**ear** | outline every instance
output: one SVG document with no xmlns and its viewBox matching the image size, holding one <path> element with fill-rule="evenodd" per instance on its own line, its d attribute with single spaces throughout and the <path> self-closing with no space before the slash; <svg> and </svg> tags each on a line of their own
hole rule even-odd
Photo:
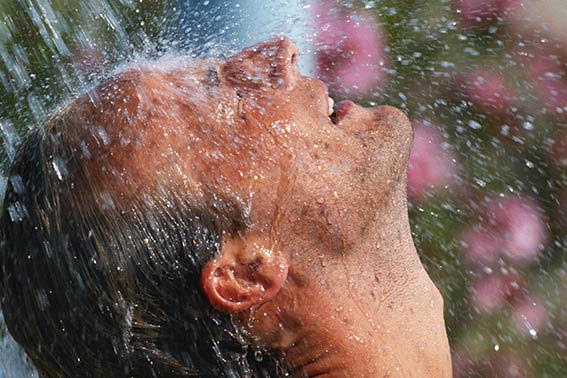
<svg viewBox="0 0 567 378">
<path fill-rule="evenodd" d="M 283 257 L 279 251 L 274 251 L 270 246 L 269 239 L 256 235 L 230 237 L 221 243 L 221 255 L 207 263 L 201 273 L 201 285 L 205 295 L 213 307 L 224 312 L 239 312 L 270 300 L 277 294 L 287 278 L 288 268 L 287 260 Z"/>
</svg>

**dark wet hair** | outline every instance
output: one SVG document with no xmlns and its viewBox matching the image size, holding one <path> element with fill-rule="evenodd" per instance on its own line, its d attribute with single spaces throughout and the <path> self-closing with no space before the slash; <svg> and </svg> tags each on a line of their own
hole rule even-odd
<svg viewBox="0 0 567 378">
<path fill-rule="evenodd" d="M 157 189 L 124 203 L 100 189 L 105 183 L 93 186 L 80 158 L 79 147 L 65 134 L 72 132 L 64 123 L 64 117 L 55 116 L 43 127 L 31 133 L 19 148 L 10 171 L 0 223 L 0 302 L 9 331 L 22 346 L 42 374 L 49 377 L 156 377 L 203 376 L 287 376 L 281 356 L 256 347 L 249 337 L 228 316 L 213 309 L 200 290 L 200 273 L 203 265 L 219 252 L 219 236 L 223 230 L 238 232 L 238 223 L 222 218 L 222 208 L 216 212 L 196 207 L 180 194 Z"/>
</svg>

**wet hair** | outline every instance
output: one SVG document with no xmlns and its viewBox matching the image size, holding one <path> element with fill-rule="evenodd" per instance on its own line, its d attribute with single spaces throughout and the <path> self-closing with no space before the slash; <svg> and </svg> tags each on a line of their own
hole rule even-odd
<svg viewBox="0 0 567 378">
<path fill-rule="evenodd" d="M 220 251 L 219 236 L 223 231 L 238 232 L 239 222 L 221 216 L 223 209 L 211 210 L 197 206 L 178 193 L 156 189 L 123 203 L 104 192 L 104 183 L 94 183 L 84 165 L 75 139 L 68 136 L 72 131 L 61 116 L 54 116 L 46 125 L 32 132 L 19 147 L 10 171 L 0 222 L 0 302 L 9 331 L 26 352 L 44 377 L 167 377 L 198 376 L 255 377 L 288 375 L 282 355 L 254 346 L 253 340 L 229 316 L 212 308 L 200 288 L 200 274 L 202 267 Z"/>
</svg>

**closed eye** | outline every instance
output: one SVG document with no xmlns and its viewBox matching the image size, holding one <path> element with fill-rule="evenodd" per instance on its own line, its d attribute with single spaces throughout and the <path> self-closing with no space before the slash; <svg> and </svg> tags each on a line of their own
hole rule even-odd
<svg viewBox="0 0 567 378">
<path fill-rule="evenodd" d="M 221 83 L 218 72 L 216 67 L 212 66 L 207 69 L 207 79 L 210 85 L 216 86 L 220 86 Z"/>
</svg>

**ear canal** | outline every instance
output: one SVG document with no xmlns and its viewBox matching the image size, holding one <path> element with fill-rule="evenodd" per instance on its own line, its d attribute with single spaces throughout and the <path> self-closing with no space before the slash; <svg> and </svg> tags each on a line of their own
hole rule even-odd
<svg viewBox="0 0 567 378">
<path fill-rule="evenodd" d="M 201 272 L 201 284 L 204 293 L 213 307 L 224 312 L 239 312 L 270 300 L 279 292 L 287 277 L 288 268 L 287 261 L 279 254 L 260 247 L 255 242 L 251 248 L 249 244 L 240 240 L 236 242 L 230 242 L 223 246 L 224 252 L 217 258 L 208 262 Z"/>
</svg>

